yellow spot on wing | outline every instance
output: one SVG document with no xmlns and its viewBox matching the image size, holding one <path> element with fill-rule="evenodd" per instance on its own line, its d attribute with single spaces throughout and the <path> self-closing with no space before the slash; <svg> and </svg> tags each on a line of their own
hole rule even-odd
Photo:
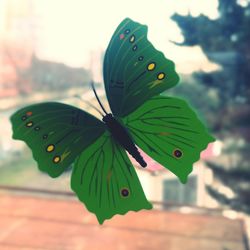
<svg viewBox="0 0 250 250">
<path fill-rule="evenodd" d="M 61 157 L 59 156 L 55 156 L 53 159 L 54 164 L 55 163 L 59 163 L 61 159 Z"/>
<path fill-rule="evenodd" d="M 33 122 L 31 121 L 27 123 L 26 126 L 29 127 L 33 126 Z"/>
<path fill-rule="evenodd" d="M 135 40 L 135 37 L 136 36 L 132 35 L 129 40 L 132 44 Z"/>
<path fill-rule="evenodd" d="M 160 80 L 161 80 L 165 78 L 165 74 L 162 72 L 160 73 L 159 73 L 157 77 L 159 81 Z"/>
<path fill-rule="evenodd" d="M 154 70 L 156 65 L 155 63 L 150 63 L 149 65 L 148 63 L 147 69 L 150 71 Z"/>
<path fill-rule="evenodd" d="M 47 146 L 46 151 L 48 152 L 52 152 L 55 148 L 56 147 L 52 144 L 51 144 Z"/>
</svg>

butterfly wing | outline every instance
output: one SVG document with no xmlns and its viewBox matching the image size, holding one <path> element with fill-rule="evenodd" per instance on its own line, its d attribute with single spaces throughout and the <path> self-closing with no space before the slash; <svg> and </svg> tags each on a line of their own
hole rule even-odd
<svg viewBox="0 0 250 250">
<path fill-rule="evenodd" d="M 207 147 L 208 143 L 214 141 L 213 137 L 209 135 L 206 129 L 195 114 L 187 104 L 186 102 L 180 99 L 171 97 L 158 96 L 152 98 L 143 105 L 123 119 L 124 124 L 128 127 L 136 144 L 151 157 L 167 168 L 176 175 L 177 175 L 182 183 L 186 183 L 188 174 L 192 171 L 192 164 L 199 159 L 201 151 Z"/>
<path fill-rule="evenodd" d="M 85 150 L 77 159 L 74 165 L 71 181 L 71 187 L 77 195 L 80 201 L 84 203 L 89 211 L 95 213 L 100 224 L 105 220 L 110 218 L 116 214 L 124 214 L 130 210 L 137 211 L 143 209 L 151 209 L 152 205 L 147 201 L 134 168 L 129 159 L 124 149 L 112 139 L 108 132 L 106 132 Z"/>
<path fill-rule="evenodd" d="M 126 18 L 118 27 L 114 33 L 106 51 L 104 62 L 104 70 L 103 70 L 106 93 L 112 111 L 115 116 L 123 117 L 135 110 L 138 107 L 153 96 L 157 95 L 167 89 L 172 87 L 177 84 L 179 78 L 175 71 L 173 62 L 165 58 L 164 54 L 155 49 L 153 45 L 147 40 L 147 26 L 138 23 Z"/>
<path fill-rule="evenodd" d="M 40 170 L 48 173 L 52 177 L 57 177 L 64 171 L 87 146 L 95 141 L 105 130 L 105 125 L 95 117 L 77 108 L 64 104 L 51 102 L 32 105 L 21 109 L 11 116 L 11 121 L 13 129 L 13 139 L 23 140 L 31 148 L 34 158 L 37 162 Z"/>
</svg>

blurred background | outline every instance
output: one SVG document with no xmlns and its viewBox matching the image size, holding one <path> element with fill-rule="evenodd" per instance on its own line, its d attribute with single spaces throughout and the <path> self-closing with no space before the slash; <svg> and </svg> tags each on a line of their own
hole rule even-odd
<svg viewBox="0 0 250 250">
<path fill-rule="evenodd" d="M 250 233 L 250 126 L 250 90 L 249 86 L 250 72 L 250 0 L 189 0 L 121 1 L 109 0 L 105 1 L 65 0 L 0 0 L 0 219 L 0 249 L 99 249 L 98 246 L 90 247 L 86 241 L 82 245 L 77 241 L 61 245 L 56 242 L 48 240 L 49 225 L 45 226 L 43 244 L 33 243 L 31 238 L 20 233 L 26 228 L 27 236 L 34 233 L 31 225 L 16 222 L 21 218 L 34 223 L 40 215 L 38 202 L 43 202 L 45 214 L 56 212 L 59 220 L 68 216 L 69 221 L 61 221 L 57 228 L 64 223 L 69 223 L 71 217 L 53 209 L 64 201 L 66 207 L 76 203 L 76 198 L 70 190 L 70 171 L 55 180 L 39 172 L 30 150 L 23 142 L 13 140 L 9 116 L 21 107 L 34 103 L 48 101 L 58 101 L 80 107 L 97 116 L 100 115 L 75 96 L 79 95 L 99 108 L 89 84 L 92 78 L 95 82 L 98 94 L 108 109 L 102 78 L 102 66 L 105 50 L 115 29 L 124 18 L 128 17 L 149 27 L 148 39 L 170 59 L 174 61 L 181 78 L 179 85 L 163 94 L 182 97 L 190 103 L 216 139 L 201 155 L 201 159 L 194 165 L 194 170 L 185 186 L 175 176 L 144 154 L 149 167 L 145 170 L 134 164 L 147 197 L 154 205 L 154 210 L 145 212 L 143 219 L 140 215 L 115 216 L 112 222 L 107 223 L 108 227 L 116 232 L 117 228 L 123 227 L 129 235 L 113 249 L 141 249 L 144 241 L 140 237 L 135 239 L 134 227 L 141 230 L 150 227 L 149 236 L 155 245 L 144 249 L 187 249 L 216 249 L 229 250 L 248 249 L 248 240 Z M 105 231 L 99 227 L 95 218 L 81 206 L 79 216 L 75 221 L 79 221 L 104 237 L 99 242 L 105 242 L 115 234 Z M 77 233 L 79 242 L 86 237 L 80 233 L 81 237 Z M 152 218 L 144 225 L 144 217 Z M 127 242 L 134 242 L 135 246 L 130 246 Z M 157 239 L 159 233 L 164 240 Z M 71 231 L 71 239 L 75 235 Z M 13 239 L 12 233 L 17 234 Z"/>
</svg>

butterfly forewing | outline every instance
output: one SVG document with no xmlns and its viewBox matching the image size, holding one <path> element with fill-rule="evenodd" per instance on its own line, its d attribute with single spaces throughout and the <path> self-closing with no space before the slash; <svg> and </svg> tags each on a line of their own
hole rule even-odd
<svg viewBox="0 0 250 250">
<path fill-rule="evenodd" d="M 120 145 L 116 143 L 108 132 L 107 132 L 92 144 L 79 156 L 74 165 L 71 181 L 71 186 L 79 198 L 86 206 L 89 211 L 95 213 L 100 224 L 102 224 L 104 220 L 111 218 L 116 214 L 124 214 L 131 210 L 134 211 L 138 211 L 142 209 L 151 209 L 152 205 L 147 201 L 136 173 L 124 149 Z"/>
<path fill-rule="evenodd" d="M 13 129 L 13 138 L 25 141 L 31 149 L 33 154 L 34 159 L 38 162 L 39 169 L 49 174 L 50 176 L 55 177 L 59 176 L 75 159 L 87 146 L 95 141 L 105 130 L 105 126 L 103 123 L 93 116 L 84 111 L 66 104 L 56 103 L 42 103 L 28 106 L 18 111 L 11 116 L 11 120 Z"/>
<path fill-rule="evenodd" d="M 122 117 L 132 112 L 150 98 L 177 84 L 179 78 L 175 71 L 173 62 L 165 58 L 163 54 L 154 48 L 147 38 L 147 26 L 142 25 L 127 18 L 120 24 L 112 37 L 106 52 L 104 62 L 104 76 L 105 88 L 111 109 L 114 115 Z"/>
<path fill-rule="evenodd" d="M 134 140 L 137 145 L 150 156 L 179 177 L 181 182 L 185 183 L 189 174 L 191 173 L 193 163 L 197 161 L 200 157 L 200 152 L 206 148 L 209 142 L 215 141 L 213 137 L 209 135 L 206 129 L 196 115 L 186 103 L 186 102 L 180 99 L 171 97 L 158 96 L 149 100 L 143 105 L 123 119 L 124 123 L 128 128 L 131 133 Z"/>
</svg>

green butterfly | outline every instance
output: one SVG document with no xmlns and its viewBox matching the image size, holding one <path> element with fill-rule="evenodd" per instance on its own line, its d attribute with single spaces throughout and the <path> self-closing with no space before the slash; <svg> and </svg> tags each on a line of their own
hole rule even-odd
<svg viewBox="0 0 250 250">
<path fill-rule="evenodd" d="M 106 93 L 113 114 L 108 114 L 100 103 L 94 88 L 94 92 L 105 114 L 102 121 L 82 110 L 72 106 L 54 102 L 36 104 L 21 109 L 11 116 L 11 120 L 13 127 L 13 138 L 25 141 L 31 149 L 40 170 L 46 172 L 53 178 L 60 175 L 74 162 L 73 172 L 71 179 L 71 187 L 90 212 L 95 213 L 100 224 L 116 214 L 124 214 L 131 210 L 151 209 L 152 205 L 146 198 L 136 173 L 126 153 L 127 150 L 138 162 L 142 167 L 146 167 L 146 163 L 138 150 L 136 145 L 158 162 L 175 174 L 183 184 L 192 170 L 192 164 L 199 159 L 200 152 L 206 148 L 208 143 L 214 141 L 213 137 L 209 135 L 206 129 L 185 101 L 176 98 L 161 96 L 161 92 L 176 85 L 179 79 L 175 71 L 173 62 L 165 58 L 163 54 L 155 49 L 147 38 L 147 26 L 138 23 L 126 18 L 118 27 L 113 35 L 105 54 L 104 63 L 104 78 Z"/>
</svg>

